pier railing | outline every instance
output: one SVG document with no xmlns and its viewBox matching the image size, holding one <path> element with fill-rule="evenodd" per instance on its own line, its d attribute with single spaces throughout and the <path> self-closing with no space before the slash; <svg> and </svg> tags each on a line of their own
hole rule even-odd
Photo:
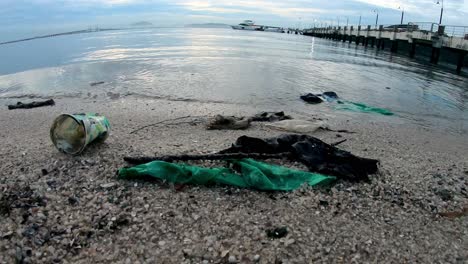
<svg viewBox="0 0 468 264">
<path fill-rule="evenodd" d="M 444 35 L 448 37 L 460 37 L 466 39 L 468 39 L 468 26 L 443 25 L 444 27 Z M 424 22 L 413 22 L 408 24 L 416 26 L 420 31 L 426 31 L 431 33 L 435 33 L 439 31 L 439 26 L 443 26 L 436 23 Z"/>
<path fill-rule="evenodd" d="M 337 31 L 344 30 L 345 32 L 354 31 L 366 32 L 377 31 L 411 32 L 418 31 L 425 33 L 435 34 L 439 32 L 439 28 L 443 26 L 444 27 L 443 34 L 447 37 L 457 37 L 465 39 L 468 39 L 468 26 L 438 25 L 440 24 L 429 22 L 413 22 L 403 25 L 378 25 L 377 27 L 374 25 L 352 25 L 336 27 L 331 26 L 325 27 L 308 29 L 303 31 Z"/>
<path fill-rule="evenodd" d="M 460 37 L 466 39 L 464 40 L 468 40 L 468 27 L 466 26 L 446 26 L 445 28 L 445 32 L 448 36 L 455 37 Z"/>
<path fill-rule="evenodd" d="M 385 49 L 386 44 L 389 45 L 391 53 L 397 52 L 399 43 L 405 42 L 408 43 L 410 48 L 409 53 L 410 57 L 414 57 L 416 53 L 416 46 L 429 46 L 432 50 L 430 62 L 437 65 L 442 49 L 450 49 L 455 52 L 458 57 L 457 64 L 457 73 L 461 73 L 461 70 L 465 63 L 465 58 L 468 54 L 468 26 L 459 26 L 441 25 L 436 23 L 426 22 L 413 22 L 413 23 L 398 25 L 380 25 L 377 29 L 373 26 L 369 25 L 365 26 L 354 26 L 315 28 L 304 30 L 304 35 L 308 35 L 321 38 L 326 38 L 344 42 L 348 41 L 350 43 L 354 41 L 357 46 L 361 44 L 366 47 L 375 45 L 379 49 Z"/>
<path fill-rule="evenodd" d="M 438 32 L 439 28 L 439 24 L 430 22 L 411 22 L 407 25 L 413 29 L 413 31 L 421 31 L 429 33 L 434 33 Z"/>
</svg>

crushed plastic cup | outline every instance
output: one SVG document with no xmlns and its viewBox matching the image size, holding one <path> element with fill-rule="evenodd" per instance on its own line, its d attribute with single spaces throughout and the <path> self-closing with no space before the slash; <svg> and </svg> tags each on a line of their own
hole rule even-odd
<svg viewBox="0 0 468 264">
<path fill-rule="evenodd" d="M 53 143 L 59 151 L 69 154 L 75 155 L 79 154 L 91 143 L 97 141 L 103 142 L 108 138 L 110 130 L 110 124 L 107 118 L 98 114 L 92 113 L 86 113 L 84 114 L 62 114 L 55 119 L 50 130 L 50 136 Z"/>
</svg>

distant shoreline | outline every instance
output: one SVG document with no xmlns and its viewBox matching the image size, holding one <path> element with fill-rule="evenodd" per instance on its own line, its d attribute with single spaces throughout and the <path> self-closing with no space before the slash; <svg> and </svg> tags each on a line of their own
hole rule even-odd
<svg viewBox="0 0 468 264">
<path fill-rule="evenodd" d="M 118 28 L 111 28 L 107 29 L 89 30 L 91 29 L 84 30 L 80 30 L 67 32 L 52 34 L 45 35 L 26 38 L 15 40 L 10 41 L 0 42 L 0 46 L 10 44 L 38 39 L 55 37 L 67 35 L 91 33 L 105 31 L 127 30 L 153 29 L 151 28 L 173 28 L 171 27 L 165 27 L 149 26 L 143 26 L 145 27 L 140 27 Z M 202 27 L 203 24 L 194 24 L 192 25 L 186 25 L 183 27 L 179 27 L 182 28 L 229 28 L 227 24 L 226 27 Z"/>
<path fill-rule="evenodd" d="M 12 44 L 15 43 L 33 40 L 38 39 L 54 37 L 66 35 L 80 34 L 98 32 L 105 31 L 122 30 L 120 29 L 107 29 L 91 30 L 87 29 L 89 30 L 82 30 L 74 31 L 59 33 L 33 37 L 10 41 L 2 42 L 0 42 L 0 45 Z"/>
</svg>

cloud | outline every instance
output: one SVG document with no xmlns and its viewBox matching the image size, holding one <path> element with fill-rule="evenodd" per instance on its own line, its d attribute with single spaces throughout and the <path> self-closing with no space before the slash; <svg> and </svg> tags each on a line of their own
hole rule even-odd
<svg viewBox="0 0 468 264">
<path fill-rule="evenodd" d="M 376 8 L 384 8 L 396 10 L 400 11 L 403 9 L 407 12 L 420 15 L 421 17 L 425 17 L 427 18 L 432 17 L 432 14 L 439 13 L 442 3 L 444 4 L 444 8 L 447 12 L 447 15 L 452 15 L 454 14 L 460 18 L 464 18 L 460 15 L 463 13 L 468 16 L 468 2 L 461 0 L 449 0 L 443 1 L 431 0 L 389 0 L 391 1 L 383 0 L 355 0 L 355 1 L 370 5 Z M 464 23 L 468 26 L 468 20 L 465 19 Z"/>
<path fill-rule="evenodd" d="M 223 0 L 215 1 L 192 1 L 178 1 L 176 4 L 192 11 L 203 12 L 201 11 L 224 13 L 253 14 L 269 14 L 279 16 L 281 17 L 296 18 L 302 15 L 310 15 L 324 13 L 325 10 L 304 5 L 305 2 L 299 1 L 296 2 L 292 1 L 274 2 L 262 0 L 254 0 L 250 1 L 242 0 L 236 2 Z"/>
<path fill-rule="evenodd" d="M 377 9 L 379 13 L 379 23 L 385 24 L 398 23 L 402 9 L 405 9 L 405 21 L 421 21 L 434 22 L 438 21 L 440 10 L 440 5 L 436 5 L 434 0 L 349 0 L 333 1 L 311 0 L 171 0 L 28 0 L 0 0 L 0 32 L 6 28 L 25 27 L 47 27 L 63 25 L 95 25 L 96 23 L 110 25 L 114 24 L 118 25 L 127 24 L 143 19 L 153 22 L 157 21 L 159 25 L 181 25 L 195 22 L 200 23 L 205 19 L 211 22 L 236 23 L 245 19 L 252 19 L 262 24 L 269 24 L 281 26 L 295 26 L 299 21 L 304 25 L 310 25 L 316 22 L 336 23 L 347 21 L 351 24 L 358 24 L 360 16 L 363 24 L 375 24 L 375 14 L 372 10 Z M 468 25 L 468 2 L 463 0 L 446 0 L 445 5 L 444 22 L 448 24 Z"/>
<path fill-rule="evenodd" d="M 347 20 L 357 24 L 360 16 L 363 23 L 373 24 L 376 11 L 380 17 L 380 22 L 384 24 L 393 24 L 399 22 L 400 14 L 404 9 L 406 21 L 416 21 L 437 22 L 440 11 L 440 6 L 433 1 L 425 0 L 360 0 L 338 1 L 300 0 L 267 1 L 265 0 L 241 0 L 237 1 L 221 0 L 216 1 L 210 0 L 176 0 L 175 4 L 191 12 L 217 14 L 236 14 L 241 18 L 252 18 L 256 19 L 256 15 L 264 17 L 268 16 L 271 18 L 275 17 L 277 21 L 283 21 L 287 22 L 296 21 L 300 18 L 304 23 L 312 23 L 317 20 L 324 21 L 328 23 L 339 20 L 343 21 Z M 455 0 L 453 1 L 445 1 L 445 11 L 446 23 L 462 24 L 461 18 L 468 16 L 468 5 L 462 0 Z"/>
</svg>

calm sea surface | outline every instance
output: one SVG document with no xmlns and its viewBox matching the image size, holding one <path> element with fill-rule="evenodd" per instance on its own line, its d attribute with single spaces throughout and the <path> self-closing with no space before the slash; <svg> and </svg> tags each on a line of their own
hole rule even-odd
<svg viewBox="0 0 468 264">
<path fill-rule="evenodd" d="M 410 122 L 424 127 L 445 130 L 451 133 L 468 133 L 468 79 L 466 75 L 458 76 L 450 70 L 373 49 L 304 36 L 261 32 L 237 31 L 229 29 L 148 29 L 142 30 L 110 31 L 42 39 L 0 46 L 0 98 L 4 101 L 15 101 L 19 98 L 74 97 L 97 100 L 119 100 L 126 97 L 146 97 L 208 102 L 222 102 L 243 105 L 253 105 L 263 110 L 283 110 L 291 112 L 316 114 L 317 112 L 361 118 L 366 116 L 389 122 Z M 390 110 L 397 116 L 380 116 L 335 110 L 326 104 L 319 106 L 308 105 L 299 100 L 299 95 L 310 92 L 318 93 L 333 90 L 344 99 Z M 97 86 L 90 86 L 90 82 L 106 82 Z"/>
</svg>

